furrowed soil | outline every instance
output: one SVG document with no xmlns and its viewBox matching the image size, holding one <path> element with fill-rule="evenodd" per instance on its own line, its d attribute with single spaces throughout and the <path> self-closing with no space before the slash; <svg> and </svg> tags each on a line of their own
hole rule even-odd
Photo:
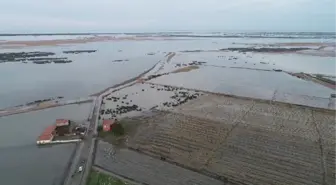
<svg viewBox="0 0 336 185">
<path fill-rule="evenodd" d="M 262 101 L 214 95 L 206 95 L 182 105 L 169 112 L 159 111 L 145 119 L 139 119 L 139 126 L 136 134 L 128 139 L 127 146 L 139 152 L 204 174 L 230 184 L 297 184 L 308 185 L 335 184 L 335 112 L 267 101 Z"/>
</svg>

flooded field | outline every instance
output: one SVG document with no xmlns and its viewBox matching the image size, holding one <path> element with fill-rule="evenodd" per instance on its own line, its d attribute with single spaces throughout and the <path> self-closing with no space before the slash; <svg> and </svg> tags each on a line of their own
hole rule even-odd
<svg viewBox="0 0 336 185">
<path fill-rule="evenodd" d="M 335 135 L 334 112 L 317 108 L 335 109 L 335 99 L 330 97 L 336 91 L 318 83 L 290 75 L 290 71 L 329 75 L 328 79 L 335 79 L 335 57 L 325 56 L 314 56 L 285 49 L 279 50 L 288 52 L 262 52 L 260 48 L 255 52 L 245 52 L 229 48 L 236 48 L 256 46 L 263 47 L 276 43 L 280 47 L 309 47 L 308 51 L 321 54 L 320 50 L 330 50 L 333 46 L 324 46 L 325 42 L 334 42 L 334 38 L 322 40 L 318 38 L 297 38 L 294 42 L 291 38 L 195 37 L 179 35 L 168 37 L 135 36 L 120 39 L 116 36 L 57 36 L 0 37 L 1 56 L 0 67 L 0 109 L 51 98 L 59 97 L 65 101 L 80 97 L 84 99 L 107 88 L 133 78 L 150 69 L 148 73 L 136 79 L 133 85 L 104 96 L 99 120 L 139 116 L 152 110 L 152 114 L 144 115 L 135 134 L 127 138 L 127 145 L 130 149 L 115 150 L 110 144 L 100 142 L 97 151 L 96 165 L 121 176 L 127 176 L 134 179 L 138 182 L 150 184 L 221 184 L 225 182 L 233 184 L 309 184 L 314 185 L 333 182 L 335 175 L 334 161 L 335 157 Z M 6 184 L 16 185 L 35 184 L 58 184 L 74 149 L 75 145 L 58 145 L 39 149 L 35 144 L 37 136 L 57 119 L 86 120 L 92 104 L 82 105 L 71 105 L 4 117 L 0 117 L 0 179 Z M 7 42 L 26 44 L 1 47 Z M 285 104 L 280 102 L 309 106 L 314 108 Z M 215 95 L 216 93 L 223 93 L 227 95 Z M 41 59 L 37 56 L 50 57 Z"/>
<path fill-rule="evenodd" d="M 254 53 L 253 58 L 258 61 L 260 59 L 264 60 L 265 62 L 274 63 L 276 67 L 280 68 L 281 69 L 290 71 L 295 72 L 301 72 L 317 74 L 335 75 L 336 71 L 335 72 L 336 68 L 335 57 L 328 57 L 310 56 L 294 54 L 270 55 L 255 54 Z"/>
<path fill-rule="evenodd" d="M 291 39 L 285 39 L 267 38 L 263 39 L 247 38 L 203 38 L 179 37 L 168 40 L 157 39 L 147 40 L 122 40 L 66 44 L 55 46 L 38 46 L 21 47 L 9 49 L 1 49 L 1 53 L 16 52 L 52 52 L 56 54 L 51 57 L 58 58 L 63 58 L 73 62 L 58 64 L 53 63 L 39 64 L 33 64 L 25 61 L 19 62 L 10 62 L 0 63 L 0 75 L 1 79 L 11 79 L 9 80 L 0 80 L 1 89 L 0 92 L 0 108 L 14 106 L 41 99 L 62 96 L 69 99 L 88 96 L 109 87 L 138 75 L 151 67 L 163 58 L 168 52 L 189 51 L 217 50 L 230 47 L 240 47 L 239 43 L 270 43 L 291 42 Z M 209 65 L 250 68 L 267 69 L 271 70 L 275 68 L 279 68 L 284 70 L 328 74 L 334 74 L 335 63 L 333 57 L 326 57 L 308 56 L 293 54 L 287 55 L 271 54 L 262 54 L 229 52 L 192 52 L 187 55 L 178 54 L 175 60 L 173 57 L 172 63 L 177 63 L 181 61 L 190 60 L 205 61 Z M 17 40 L 43 40 L 62 39 L 63 36 L 45 36 L 37 37 L 33 36 L 7 37 L 0 38 L 0 40 L 14 41 Z M 93 53 L 82 53 L 75 54 L 63 52 L 70 50 L 98 50 Z M 320 42 L 313 39 L 297 39 L 296 42 Z M 93 36 L 64 36 L 64 39 L 73 39 Z M 230 56 L 238 58 L 230 61 Z M 243 44 L 240 46 L 249 47 L 249 45 Z"/>
<path fill-rule="evenodd" d="M 0 128 L 1 132 L 0 137 L 0 178 L 3 184 L 19 185 L 36 184 L 59 184 L 61 180 L 71 156 L 75 148 L 75 144 L 71 144 L 48 146 L 39 148 L 36 144 L 36 140 L 43 130 L 50 125 L 54 124 L 55 120 L 61 118 L 76 120 L 84 120 L 88 117 L 91 106 L 91 104 L 84 104 L 80 105 L 72 105 L 48 109 L 5 117 L 0 117 Z"/>
<path fill-rule="evenodd" d="M 310 56 L 293 53 L 274 54 L 270 53 L 236 52 L 222 51 L 210 51 L 206 52 L 201 52 L 178 54 L 173 58 L 172 63 L 178 63 L 190 61 L 204 61 L 208 65 L 227 67 L 254 68 L 252 69 L 280 69 L 293 72 L 303 72 L 308 73 L 319 74 L 334 75 L 336 71 L 335 70 L 336 65 L 335 61 L 335 57 L 328 57 Z"/>
<path fill-rule="evenodd" d="M 168 85 L 187 88 L 196 89 L 214 92 L 261 99 L 282 101 L 291 103 L 295 103 L 303 105 L 314 106 L 325 108 L 331 108 L 335 105 L 330 105 L 331 102 L 330 95 L 335 91 L 333 90 L 315 83 L 296 78 L 283 72 L 266 71 L 230 68 L 225 68 L 209 66 L 202 66 L 201 68 L 185 73 L 179 73 L 162 76 L 151 80 L 149 82 L 157 84 Z"/>
<path fill-rule="evenodd" d="M 1 80 L 0 85 L 3 87 L 0 92 L 0 107 L 3 108 L 22 104 L 40 99 L 62 96 L 68 99 L 86 96 L 100 91 L 108 87 L 129 79 L 138 75 L 150 68 L 165 56 L 167 52 L 178 50 L 184 50 L 194 46 L 199 41 L 198 45 L 205 49 L 212 43 L 210 40 L 201 41 L 187 40 L 181 41 L 130 41 L 108 42 L 90 43 L 73 45 L 53 46 L 44 47 L 40 46 L 15 49 L 2 49 L 0 53 L 11 52 L 30 52 L 34 51 L 51 52 L 55 53 L 55 57 L 65 57 L 74 62 L 63 64 L 34 64 L 17 62 L 7 63 L 1 63 L 0 74 L 3 79 L 12 79 L 10 80 Z M 70 50 L 89 50 L 91 49 L 98 50 L 94 53 L 68 54 L 63 53 L 63 51 Z M 122 62 L 112 62 L 116 60 L 127 60 Z M 146 55 L 152 51 L 155 55 Z M 14 75 L 19 71 L 21 75 Z M 219 46 L 211 46 L 217 49 Z"/>
<path fill-rule="evenodd" d="M 143 84 L 139 83 L 111 94 L 105 97 L 103 101 L 103 105 L 101 109 L 101 119 L 111 119 L 115 118 L 119 119 L 124 117 L 128 117 L 132 116 L 141 115 L 143 111 L 148 111 L 152 109 L 167 109 L 171 108 L 176 107 L 193 99 L 196 99 L 204 93 L 200 93 L 193 91 L 187 90 L 180 88 L 172 88 L 167 86 L 159 85 Z"/>
</svg>

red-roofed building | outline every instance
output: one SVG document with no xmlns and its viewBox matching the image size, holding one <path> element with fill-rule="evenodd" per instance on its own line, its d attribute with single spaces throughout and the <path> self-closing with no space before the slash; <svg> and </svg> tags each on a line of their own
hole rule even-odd
<svg viewBox="0 0 336 185">
<path fill-rule="evenodd" d="M 53 134 L 56 127 L 55 125 L 50 125 L 52 126 L 48 126 L 42 133 L 38 138 L 37 143 L 38 144 L 43 144 L 51 142 L 54 136 Z"/>
<path fill-rule="evenodd" d="M 68 126 L 70 124 L 69 120 L 63 119 L 56 119 L 56 125 L 57 127 L 62 126 Z"/>
<path fill-rule="evenodd" d="M 55 124 L 56 126 L 56 133 L 54 133 L 58 136 L 64 136 L 70 134 L 71 130 L 70 123 L 71 125 L 70 120 L 64 119 L 57 119 Z"/>
<path fill-rule="evenodd" d="M 104 120 L 103 123 L 103 131 L 110 131 L 112 127 L 113 124 L 115 123 L 114 120 Z"/>
</svg>

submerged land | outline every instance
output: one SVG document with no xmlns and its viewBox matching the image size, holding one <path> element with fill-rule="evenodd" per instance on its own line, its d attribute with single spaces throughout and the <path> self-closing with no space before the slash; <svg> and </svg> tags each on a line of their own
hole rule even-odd
<svg viewBox="0 0 336 185">
<path fill-rule="evenodd" d="M 21 62 L 27 64 L 27 63 L 40 64 L 48 64 L 53 63 L 57 64 L 64 63 L 69 63 L 73 62 L 70 60 L 66 57 L 49 57 L 55 55 L 55 53 L 51 52 L 42 52 L 38 51 L 36 52 L 16 52 L 0 53 L 0 63 L 13 62 Z M 92 53 L 97 51 L 95 50 L 75 50 L 71 51 L 63 51 L 64 54 L 71 54 L 88 53 Z"/>
<path fill-rule="evenodd" d="M 70 100 L 63 97 L 50 98 L 33 101 L 25 104 L 0 110 L 0 117 L 72 104 L 90 103 L 91 107 L 86 122 L 87 131 L 82 142 L 78 142 L 60 184 L 109 184 L 113 185 L 134 184 L 164 185 L 177 184 L 202 184 L 257 185 L 297 184 L 308 185 L 333 184 L 335 180 L 335 109 L 335 76 L 328 74 L 321 74 L 289 70 L 280 66 L 274 60 L 266 60 L 267 56 L 282 55 L 306 55 L 318 57 L 334 57 L 335 51 L 330 50 L 336 46 L 331 43 L 294 43 L 273 43 L 268 45 L 236 43 L 237 47 L 220 47 L 216 49 L 192 49 L 176 51 L 144 52 L 144 56 L 163 56 L 158 62 L 146 71 L 118 84 L 112 86 L 86 97 Z M 16 41 L 0 42 L 1 47 L 27 47 L 69 44 L 84 44 L 90 42 L 140 41 L 172 39 L 168 37 L 129 37 L 95 36 L 91 38 L 39 41 Z M 2 54 L 3 60 L 10 59 L 14 61 L 32 55 L 44 55 L 35 57 L 50 57 L 52 52 L 27 53 Z M 63 53 L 69 55 L 84 55 L 95 52 L 99 53 L 99 49 L 89 50 L 64 50 Z M 107 62 L 116 65 L 132 65 L 132 61 L 119 56 Z M 110 131 L 103 131 L 103 124 L 108 119 L 118 124 L 118 132 L 112 126 Z"/>
<path fill-rule="evenodd" d="M 274 100 L 265 100 L 212 92 L 204 90 L 169 85 L 168 81 L 157 83 L 152 82 L 161 78 L 148 73 L 148 78 L 144 77 L 138 83 L 113 92 L 103 98 L 98 120 L 115 119 L 120 120 L 120 124 L 124 125 L 126 136 L 121 137 L 104 134 L 98 139 L 94 163 L 95 168 L 130 180 L 135 184 L 192 184 L 196 182 L 200 184 L 284 184 L 330 184 L 334 183 L 335 166 L 335 152 L 334 148 L 335 136 L 335 104 L 327 108 L 317 108 L 312 105 L 306 106 Z M 169 73 L 165 73 L 165 77 L 169 78 Z"/>
</svg>

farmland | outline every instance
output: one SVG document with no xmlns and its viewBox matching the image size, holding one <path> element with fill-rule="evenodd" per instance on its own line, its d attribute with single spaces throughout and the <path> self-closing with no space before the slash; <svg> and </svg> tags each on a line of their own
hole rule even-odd
<svg viewBox="0 0 336 185">
<path fill-rule="evenodd" d="M 191 169 L 232 184 L 297 184 L 308 185 L 331 184 L 335 181 L 335 157 L 335 135 L 334 112 L 278 103 L 221 96 L 205 95 L 196 101 L 192 101 L 178 107 L 171 112 L 161 111 L 145 120 L 141 118 L 142 124 L 136 135 L 127 142 L 128 146 L 136 150 L 154 157 Z"/>
</svg>

